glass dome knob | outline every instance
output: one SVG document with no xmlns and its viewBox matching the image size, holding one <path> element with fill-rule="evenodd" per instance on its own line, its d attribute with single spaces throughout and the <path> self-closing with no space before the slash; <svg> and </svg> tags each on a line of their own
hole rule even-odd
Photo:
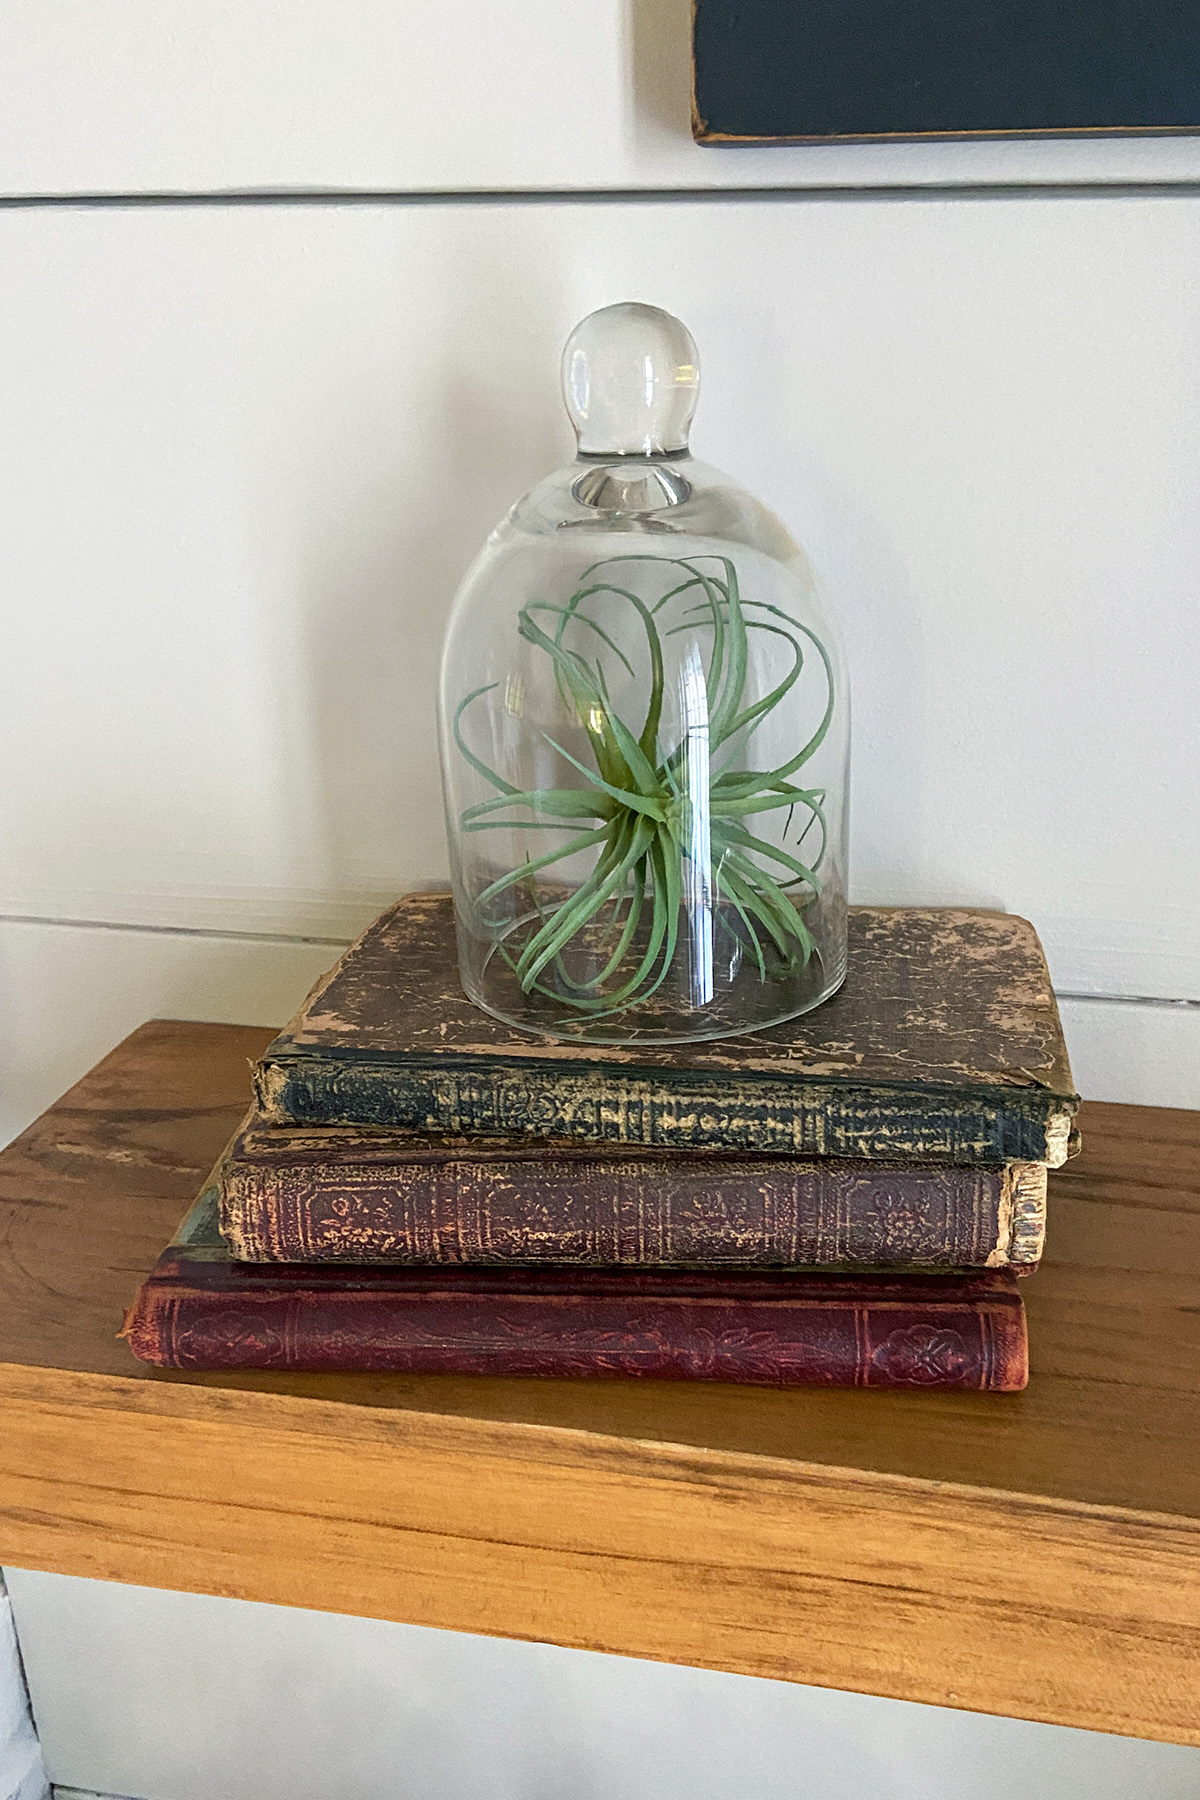
<svg viewBox="0 0 1200 1800">
<path fill-rule="evenodd" d="M 624 302 L 592 312 L 573 330 L 564 348 L 562 366 L 564 400 L 578 439 L 581 456 L 653 456 L 687 452 L 689 428 L 698 399 L 699 361 L 696 346 L 686 327 L 670 313 L 644 303 Z"/>
</svg>

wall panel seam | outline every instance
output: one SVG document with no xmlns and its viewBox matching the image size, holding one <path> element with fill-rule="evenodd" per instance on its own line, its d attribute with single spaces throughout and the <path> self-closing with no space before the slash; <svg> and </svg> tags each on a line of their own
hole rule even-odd
<svg viewBox="0 0 1200 1800">
<path fill-rule="evenodd" d="M 1194 198 L 1200 196 L 1200 179 L 1182 178 L 1176 181 L 1040 181 L 806 185 L 558 189 L 552 188 L 484 189 L 322 189 L 153 190 L 141 192 L 0 193 L 0 210 L 281 206 L 563 205 L 807 201 L 872 202 L 1086 198 Z"/>
<path fill-rule="evenodd" d="M 0 925 L 13 924 L 47 929 L 86 930 L 157 937 L 216 940 L 229 942 L 326 947 L 336 951 L 347 948 L 352 939 L 332 936 L 171 925 L 9 913 L 0 913 Z M 1200 999 L 1189 997 L 1171 997 L 1070 990 L 1060 988 L 1055 990 L 1059 1001 L 1192 1010 L 1200 1011 Z"/>
<path fill-rule="evenodd" d="M 168 925 L 139 922 L 0 912 L 0 924 L 14 924 L 61 929 L 90 930 L 185 938 L 217 939 L 229 941 L 275 943 L 295 945 L 324 946 L 339 950 L 346 949 L 353 940 L 345 937 L 311 934 Z"/>
</svg>

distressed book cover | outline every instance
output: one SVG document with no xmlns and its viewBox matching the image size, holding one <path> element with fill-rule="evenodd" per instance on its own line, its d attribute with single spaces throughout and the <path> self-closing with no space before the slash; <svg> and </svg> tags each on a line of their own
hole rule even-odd
<svg viewBox="0 0 1200 1800">
<path fill-rule="evenodd" d="M 236 1263 L 218 1234 L 216 1188 L 209 1188 L 143 1285 L 122 1331 L 137 1359 L 159 1366 L 195 1370 L 228 1368 L 713 1380 L 776 1386 L 821 1385 L 1014 1391 L 1028 1381 L 1025 1312 L 1013 1273 L 999 1270 L 965 1275 L 864 1276 L 527 1269 L 294 1266 L 288 1269 Z"/>
<path fill-rule="evenodd" d="M 1012 915 L 967 909 L 851 908 L 848 978 L 839 993 L 812 1013 L 762 1032 L 716 1042 L 626 1047 L 557 1042 L 524 1034 L 472 1006 L 459 985 L 453 912 L 448 893 L 409 894 L 375 922 L 314 990 L 256 1067 L 256 1095 L 264 1120 L 284 1125 L 361 1124 L 456 1136 L 523 1136 L 807 1158 L 836 1156 L 908 1163 L 997 1164 L 1012 1161 L 1062 1163 L 1077 1102 L 1044 955 L 1031 924 Z"/>
<path fill-rule="evenodd" d="M 220 1227 L 238 1259 L 262 1262 L 387 1261 L 436 1265 L 567 1265 L 581 1267 L 1030 1267 L 1042 1253 L 1047 1185 L 1045 1164 L 966 1167 L 655 1151 L 626 1145 L 597 1146 L 568 1140 L 439 1138 L 364 1127 L 272 1127 L 250 1115 L 219 1168 Z"/>
</svg>

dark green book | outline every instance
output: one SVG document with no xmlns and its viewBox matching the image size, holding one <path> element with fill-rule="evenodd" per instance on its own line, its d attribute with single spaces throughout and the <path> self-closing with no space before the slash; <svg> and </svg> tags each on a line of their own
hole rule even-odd
<svg viewBox="0 0 1200 1800">
<path fill-rule="evenodd" d="M 851 908 L 848 976 L 839 993 L 811 1014 L 755 1034 L 716 1042 L 626 1047 L 557 1042 L 525 1035 L 473 1006 L 459 985 L 452 906 L 448 893 L 409 894 L 374 923 L 312 992 L 298 1014 L 268 1048 L 254 1075 L 262 1117 L 277 1124 L 362 1124 L 465 1137 L 525 1136 L 801 1157 L 828 1156 L 966 1164 L 1064 1161 L 1077 1103 L 1045 957 L 1031 924 L 1010 914 L 965 909 Z"/>
</svg>

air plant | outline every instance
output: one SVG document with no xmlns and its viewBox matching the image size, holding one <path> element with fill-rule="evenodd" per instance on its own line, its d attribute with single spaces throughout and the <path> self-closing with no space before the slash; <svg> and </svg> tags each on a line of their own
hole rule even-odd
<svg viewBox="0 0 1200 1800">
<path fill-rule="evenodd" d="M 474 754 L 464 739 L 465 714 L 498 683 L 472 690 L 457 708 L 452 728 L 461 755 L 498 793 L 461 813 L 462 831 L 564 831 L 566 841 L 495 879 L 475 902 L 489 931 L 500 932 L 504 923 L 486 918 L 491 903 L 529 882 L 535 906 L 519 948 L 501 936 L 499 946 L 525 993 L 545 996 L 580 1020 L 616 1013 L 647 1001 L 669 976 L 679 939 L 681 918 L 701 895 L 710 910 L 719 907 L 762 982 L 801 972 L 817 949 L 803 911 L 819 893 L 818 871 L 825 851 L 824 791 L 797 785 L 792 779 L 818 749 L 829 729 L 835 698 L 830 656 L 810 629 L 773 604 L 741 597 L 734 563 L 724 556 L 668 557 L 645 555 L 607 558 L 586 569 L 565 604 L 536 600 L 519 612 L 519 635 L 551 659 L 560 695 L 588 738 L 593 768 L 545 732 L 542 738 L 577 779 L 576 785 L 520 791 Z M 743 768 L 750 739 L 801 680 L 809 645 L 822 662 L 829 697 L 816 730 L 783 764 L 767 771 Z M 591 601 L 609 608 L 614 600 L 631 607 L 644 637 L 649 666 L 649 702 L 636 734 L 614 709 L 602 659 L 605 649 L 634 677 L 634 666 L 589 607 Z M 673 746 L 661 745 L 665 637 L 712 634 L 706 665 L 697 646 L 684 676 L 684 724 Z M 754 632 L 785 640 L 793 665 L 775 687 L 749 705 L 744 699 Z M 617 565 L 651 561 L 670 571 L 675 584 L 651 605 L 616 579 Z M 587 850 L 596 858 L 581 885 L 539 894 L 530 878 Z M 587 949 L 602 965 L 584 979 L 572 978 L 563 959 L 571 947 Z M 758 836 L 746 820 L 787 810 L 779 843 Z M 808 864 L 795 854 L 815 825 L 820 838 Z M 798 812 L 802 826 L 789 849 L 787 840 Z"/>
</svg>

